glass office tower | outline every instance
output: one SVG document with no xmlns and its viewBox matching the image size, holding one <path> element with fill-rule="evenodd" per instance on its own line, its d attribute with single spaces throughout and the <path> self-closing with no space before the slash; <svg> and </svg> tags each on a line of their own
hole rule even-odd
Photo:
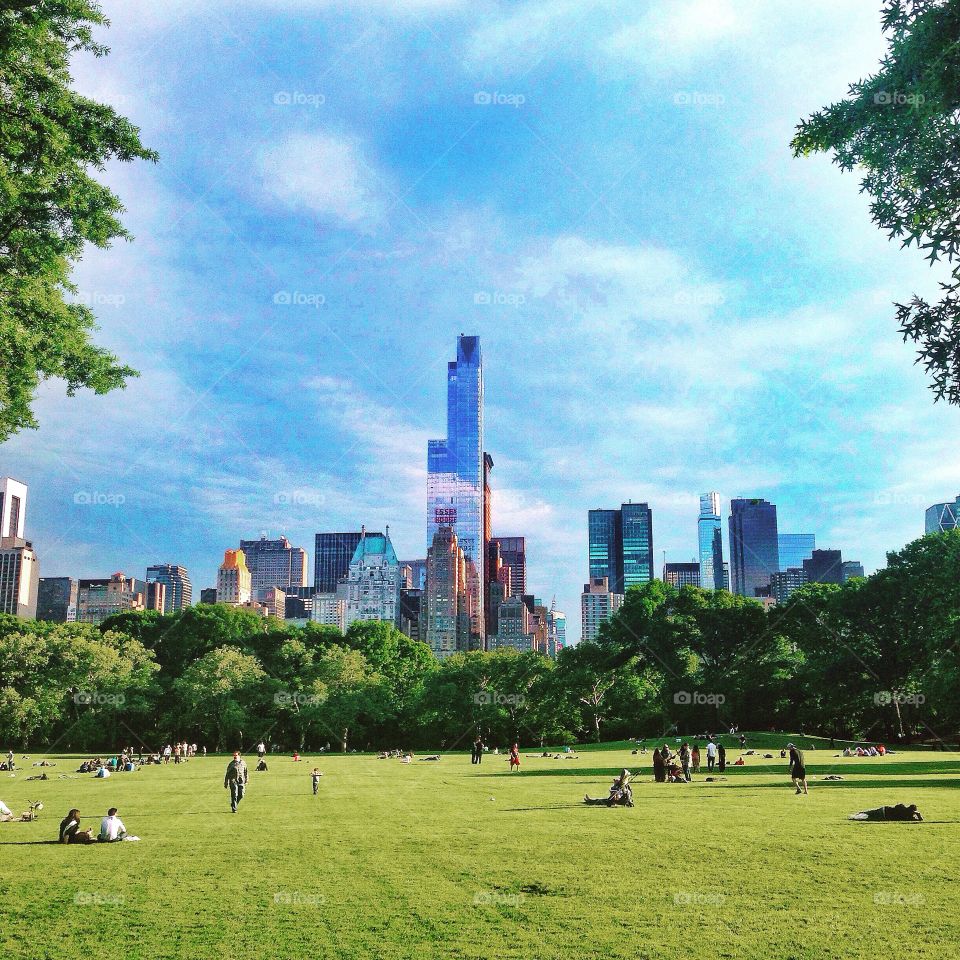
<svg viewBox="0 0 960 960">
<path fill-rule="evenodd" d="M 483 382 L 480 337 L 459 335 L 457 349 L 457 360 L 448 363 L 447 388 L 447 439 L 428 441 L 428 514 L 427 545 L 432 546 L 435 534 L 442 527 L 452 527 L 464 555 L 470 600 L 472 645 L 481 646 L 484 633 L 484 519 Z"/>
<path fill-rule="evenodd" d="M 650 582 L 654 577 L 652 512 L 647 503 L 628 503 L 621 506 L 621 517 L 623 564 L 623 581 L 624 591 L 634 586 Z"/>
<path fill-rule="evenodd" d="M 607 579 L 609 592 L 619 594 L 624 592 L 623 550 L 622 539 L 621 514 L 619 510 L 609 509 L 595 509 L 588 512 L 589 562 L 589 575 L 591 580 L 603 578 Z"/>
<path fill-rule="evenodd" d="M 732 587 L 734 593 L 749 597 L 763 595 L 769 590 L 772 574 L 779 571 L 777 512 L 776 505 L 759 498 L 732 500 L 729 522 L 729 538 Z"/>
<path fill-rule="evenodd" d="M 707 589 L 727 589 L 727 584 L 724 575 L 724 569 L 722 539 L 722 522 L 720 512 L 720 495 L 714 491 L 700 496 L 700 512 L 698 520 L 698 536 L 700 571 L 700 585 Z"/>
<path fill-rule="evenodd" d="M 815 534 L 795 534 L 787 533 L 778 535 L 779 570 L 784 571 L 790 569 L 802 569 L 804 560 L 809 559 L 816 547 Z"/>
</svg>

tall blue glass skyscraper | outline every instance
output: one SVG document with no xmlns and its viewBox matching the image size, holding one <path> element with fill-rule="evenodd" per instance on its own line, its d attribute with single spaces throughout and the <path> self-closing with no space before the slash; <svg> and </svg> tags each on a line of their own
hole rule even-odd
<svg viewBox="0 0 960 960">
<path fill-rule="evenodd" d="M 757 596 L 758 592 L 769 589 L 772 574 L 779 571 L 777 516 L 776 506 L 762 499 L 735 499 L 731 501 L 731 514 L 729 520 L 729 538 L 732 587 L 734 593 L 749 597 Z"/>
<path fill-rule="evenodd" d="M 654 578 L 652 512 L 647 503 L 628 503 L 621 506 L 622 530 L 624 589 L 649 582 Z"/>
<path fill-rule="evenodd" d="M 720 496 L 716 491 L 700 496 L 700 511 L 698 521 L 698 535 L 700 574 L 700 585 L 707 589 L 725 589 L 727 586 L 724 575 L 722 536 L 722 521 L 720 513 Z"/>
<path fill-rule="evenodd" d="M 802 569 L 804 560 L 809 559 L 816 548 L 815 534 L 796 534 L 784 533 L 778 535 L 779 570 L 784 571 L 791 569 Z"/>
<path fill-rule="evenodd" d="M 647 503 L 626 503 L 619 509 L 602 509 L 590 510 L 588 515 L 589 567 L 591 579 L 607 577 L 609 592 L 622 595 L 629 586 L 650 582 L 653 578 L 654 565 L 653 550 L 652 512 Z"/>
<path fill-rule="evenodd" d="M 448 363 L 447 386 L 447 439 L 428 441 L 428 514 L 427 543 L 430 547 L 439 527 L 451 527 L 464 554 L 467 570 L 467 587 L 470 599 L 471 636 L 477 644 L 484 636 L 484 523 L 483 382 L 480 337 L 459 335 L 457 349 L 457 360 Z"/>
<path fill-rule="evenodd" d="M 621 519 L 620 511 L 611 509 L 595 509 L 588 512 L 589 560 L 589 579 L 607 577 L 609 593 L 623 594 L 624 590 L 623 549 Z"/>
</svg>

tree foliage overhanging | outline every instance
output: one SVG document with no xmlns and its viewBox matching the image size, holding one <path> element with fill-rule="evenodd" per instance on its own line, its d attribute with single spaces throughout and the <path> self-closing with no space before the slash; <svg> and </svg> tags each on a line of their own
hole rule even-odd
<svg viewBox="0 0 960 960">
<path fill-rule="evenodd" d="M 904 339 L 918 344 L 918 361 L 926 367 L 936 399 L 960 405 L 960 123 L 960 0 L 886 0 L 882 23 L 888 38 L 888 50 L 876 74 L 850 85 L 848 98 L 826 108 L 800 123 L 792 144 L 795 155 L 829 152 L 842 171 L 862 170 L 861 190 L 870 196 L 873 222 L 891 237 L 924 250 L 930 262 L 942 261 L 949 267 L 949 280 L 941 284 L 942 297 L 933 303 L 915 294 L 907 303 L 896 304 L 899 327 Z"/>
<path fill-rule="evenodd" d="M 885 570 L 840 586 L 812 584 L 800 589 L 784 606 L 768 612 L 757 602 L 719 591 L 685 588 L 679 592 L 659 581 L 629 591 L 620 613 L 604 625 L 599 640 L 565 649 L 555 662 L 530 652 L 460 653 L 439 664 L 425 645 L 380 622 L 356 623 L 346 633 L 313 623 L 298 627 L 229 606 L 200 604 L 174 616 L 131 611 L 97 625 L 32 622 L 0 616 L 0 744 L 46 750 L 109 750 L 132 744 L 150 749 L 181 737 L 217 750 L 246 746 L 262 738 L 288 748 L 376 749 L 397 748 L 464 749 L 478 733 L 492 746 L 516 740 L 527 745 L 721 731 L 729 728 L 802 730 L 846 739 L 955 741 L 960 721 L 960 530 L 924 537 L 889 557 Z"/>
<path fill-rule="evenodd" d="M 69 273 L 88 243 L 104 249 L 116 238 L 129 238 L 119 219 L 123 209 L 119 199 L 94 177 L 112 160 L 156 159 L 156 155 L 141 144 L 138 129 L 109 106 L 82 96 L 71 88 L 70 61 L 76 54 L 106 55 L 107 49 L 93 39 L 92 30 L 108 24 L 97 3 L 87 0 L 0 2 L 0 441 L 23 428 L 37 426 L 31 407 L 38 384 L 48 378 L 63 378 L 71 395 L 83 387 L 102 394 L 120 386 L 135 372 L 89 339 L 96 320 L 88 305 L 77 301 Z"/>
</svg>

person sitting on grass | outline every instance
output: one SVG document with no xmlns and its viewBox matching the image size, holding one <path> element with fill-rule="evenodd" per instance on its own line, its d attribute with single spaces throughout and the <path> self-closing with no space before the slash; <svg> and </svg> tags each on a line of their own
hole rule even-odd
<svg viewBox="0 0 960 960">
<path fill-rule="evenodd" d="M 584 798 L 584 803 L 588 805 L 604 805 L 611 807 L 618 805 L 633 807 L 632 789 L 630 785 L 631 774 L 629 770 L 624 768 L 619 776 L 613 779 L 607 798 L 591 798 L 588 793 Z"/>
<path fill-rule="evenodd" d="M 126 828 L 122 821 L 117 815 L 117 808 L 111 807 L 108 811 L 106 816 L 102 819 L 99 834 L 97 838 L 99 842 L 117 842 L 125 839 L 127 835 Z"/>
<path fill-rule="evenodd" d="M 59 829 L 59 842 L 66 844 L 85 844 L 95 842 L 92 837 L 92 827 L 85 830 L 80 830 L 80 811 L 74 807 L 61 822 Z"/>
<path fill-rule="evenodd" d="M 12 812 L 3 801 L 0 801 L 0 822 L 8 822 L 14 819 Z"/>
<path fill-rule="evenodd" d="M 268 772 L 268 766 L 264 756 L 260 756 L 256 768 L 256 772 Z"/>
<path fill-rule="evenodd" d="M 852 814 L 847 819 L 859 821 L 883 821 L 922 822 L 923 819 L 915 804 L 906 805 L 898 804 L 894 806 L 884 806 Z"/>
</svg>

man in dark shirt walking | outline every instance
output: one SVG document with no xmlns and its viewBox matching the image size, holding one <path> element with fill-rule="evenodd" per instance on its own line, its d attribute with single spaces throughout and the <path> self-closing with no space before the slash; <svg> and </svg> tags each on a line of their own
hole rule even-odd
<svg viewBox="0 0 960 960">
<path fill-rule="evenodd" d="M 224 788 L 230 788 L 231 808 L 233 813 L 237 813 L 237 806 L 243 798 L 245 789 L 248 779 L 248 771 L 246 763 L 241 758 L 239 752 L 235 752 L 226 770 L 224 781 Z"/>
<path fill-rule="evenodd" d="M 796 794 L 808 794 L 807 776 L 805 768 L 805 761 L 803 752 L 793 744 L 788 743 L 789 753 L 790 773 L 796 788 Z"/>
</svg>

